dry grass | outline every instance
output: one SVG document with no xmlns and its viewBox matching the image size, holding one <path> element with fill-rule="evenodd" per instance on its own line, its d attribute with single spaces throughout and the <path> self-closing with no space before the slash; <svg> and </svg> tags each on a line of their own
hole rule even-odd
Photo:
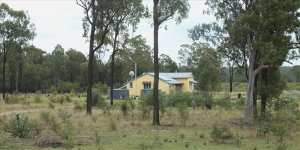
<svg viewBox="0 0 300 150">
<path fill-rule="evenodd" d="M 115 150 L 154 149 L 165 149 L 180 150 L 185 149 L 230 150 L 239 149 L 252 150 L 255 148 L 260 150 L 275 149 L 277 145 L 276 138 L 256 138 L 256 129 L 241 127 L 239 121 L 243 112 L 237 109 L 226 109 L 214 106 L 213 110 L 207 110 L 203 108 L 198 108 L 195 110 L 189 109 L 189 118 L 186 123 L 186 127 L 182 125 L 181 120 L 175 108 L 168 108 L 165 113 L 161 117 L 161 126 L 157 127 L 152 126 L 151 117 L 146 119 L 142 119 L 142 112 L 138 110 L 137 106 L 135 110 L 128 110 L 128 116 L 124 116 L 119 107 L 113 108 L 107 113 L 100 109 L 94 109 L 92 116 L 87 116 L 84 110 L 74 110 L 74 103 L 55 104 L 55 109 L 48 109 L 45 97 L 42 103 L 37 104 L 31 103 L 30 105 L 18 104 L 0 105 L 0 114 L 19 111 L 27 114 L 30 118 L 38 120 L 42 125 L 42 120 L 40 119 L 41 113 L 45 111 L 54 116 L 59 124 L 64 127 L 59 113 L 63 112 L 70 114 L 70 121 L 72 125 L 72 136 L 74 136 L 71 143 L 74 150 L 82 149 L 87 150 L 93 150 L 99 147 L 106 150 Z M 233 134 L 241 140 L 240 144 L 233 143 L 231 144 L 218 144 L 211 141 L 210 133 L 214 124 L 223 124 L 229 127 Z M 31 139 L 17 139 L 5 134 L 5 139 L 9 140 L 4 144 L 0 145 L 0 149 L 21 149 L 25 148 L 31 150 L 35 150 L 42 149 L 35 144 L 39 137 Z M 289 139 L 288 144 L 289 149 L 296 150 L 300 145 L 300 130 L 296 129 Z M 9 115 L 2 115 L 2 118 L 9 118 Z M 44 130 L 52 129 L 47 127 L 44 123 Z M 29 112 L 25 112 L 33 109 L 38 111 Z M 62 147 L 57 148 L 47 148 L 50 149 L 62 149 Z"/>
</svg>

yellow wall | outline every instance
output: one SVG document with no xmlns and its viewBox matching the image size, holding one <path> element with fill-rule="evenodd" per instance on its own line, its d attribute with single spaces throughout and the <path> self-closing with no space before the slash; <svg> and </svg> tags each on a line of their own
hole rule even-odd
<svg viewBox="0 0 300 150">
<path fill-rule="evenodd" d="M 191 78 L 175 79 L 183 83 L 182 90 L 184 92 L 192 92 L 192 89 L 190 87 L 190 82 L 194 81 L 193 80 L 192 76 Z"/>
<path fill-rule="evenodd" d="M 144 88 L 144 87 L 143 83 L 146 82 L 150 82 L 151 84 L 151 88 L 153 88 L 153 84 L 154 78 L 152 75 L 145 74 L 147 75 L 143 75 L 139 77 L 135 80 L 131 81 L 132 83 L 132 88 L 130 88 L 130 81 L 127 85 L 127 89 L 129 90 L 129 96 L 140 96 L 141 94 L 141 90 L 145 89 Z M 169 84 L 168 84 L 165 82 L 161 80 L 159 80 L 159 90 L 168 94 L 170 93 L 170 88 Z"/>
<path fill-rule="evenodd" d="M 151 88 L 153 88 L 153 84 L 154 78 L 152 75 L 147 74 L 139 77 L 135 80 L 131 81 L 132 83 L 132 88 L 130 88 L 130 82 L 126 84 L 128 91 L 129 89 L 129 96 L 141 96 L 141 90 L 145 89 L 144 88 L 143 82 L 150 82 L 151 84 Z M 159 80 L 159 90 L 168 94 L 172 91 L 174 91 L 176 90 L 175 85 L 170 85 L 164 81 L 163 80 Z M 192 78 L 189 78 L 185 79 L 177 79 L 182 82 L 183 82 L 183 84 L 182 91 L 187 92 L 191 92 L 189 85 L 189 81 L 192 81 Z"/>
</svg>

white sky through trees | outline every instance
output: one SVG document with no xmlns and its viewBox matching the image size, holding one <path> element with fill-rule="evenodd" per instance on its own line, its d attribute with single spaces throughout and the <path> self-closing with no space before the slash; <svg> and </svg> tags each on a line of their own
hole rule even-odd
<svg viewBox="0 0 300 150">
<path fill-rule="evenodd" d="M 14 9 L 26 11 L 35 25 L 37 35 L 32 43 L 37 47 L 43 49 L 44 51 L 51 52 L 57 44 L 61 44 L 66 49 L 73 48 L 82 52 L 87 55 L 88 53 L 88 44 L 82 36 L 83 31 L 82 26 L 83 11 L 81 7 L 77 6 L 75 0 L 0 0 L 1 3 L 4 2 Z M 171 21 L 165 23 L 160 30 L 159 35 L 159 48 L 160 52 L 168 55 L 173 59 L 178 62 L 177 52 L 182 44 L 191 43 L 191 41 L 188 37 L 187 30 L 199 23 L 209 23 L 215 20 L 213 16 L 204 15 L 203 13 L 207 8 L 204 4 L 205 0 L 190 0 L 191 9 L 188 18 L 183 20 L 182 24 L 176 24 L 175 22 Z M 135 33 L 135 35 L 140 34 L 147 39 L 147 43 L 152 47 L 153 43 L 153 31 L 152 20 L 151 19 L 144 20 L 139 24 L 138 29 Z M 149 10 L 152 10 L 152 0 L 144 0 L 145 5 L 149 7 Z M 107 58 L 108 54 L 107 54 L 103 58 Z M 300 64 L 298 60 L 296 64 Z M 166 30 L 165 25 L 167 25 Z"/>
</svg>

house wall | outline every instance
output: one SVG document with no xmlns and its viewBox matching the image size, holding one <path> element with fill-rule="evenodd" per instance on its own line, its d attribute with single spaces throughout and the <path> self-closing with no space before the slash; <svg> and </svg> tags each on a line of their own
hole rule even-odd
<svg viewBox="0 0 300 150">
<path fill-rule="evenodd" d="M 194 90 L 190 88 L 190 82 L 194 81 L 193 80 L 193 79 L 191 76 L 190 78 L 176 79 L 177 80 L 183 83 L 182 87 L 182 91 L 185 92 L 191 92 Z"/>
<path fill-rule="evenodd" d="M 127 89 L 129 90 L 129 96 L 141 96 L 141 90 L 145 89 L 143 83 L 145 82 L 149 82 L 151 83 L 151 87 L 153 90 L 154 78 L 152 75 L 145 74 L 147 75 L 144 75 L 139 77 L 135 80 L 131 81 L 132 83 L 132 89 L 130 86 L 130 81 L 127 85 Z M 165 82 L 161 80 L 159 80 L 159 90 L 168 94 L 170 93 L 170 85 Z"/>
</svg>

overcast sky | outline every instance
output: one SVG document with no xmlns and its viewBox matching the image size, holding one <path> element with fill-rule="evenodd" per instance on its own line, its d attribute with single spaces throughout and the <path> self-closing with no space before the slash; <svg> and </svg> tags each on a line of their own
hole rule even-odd
<svg viewBox="0 0 300 150">
<path fill-rule="evenodd" d="M 34 45 L 50 53 L 54 48 L 56 44 L 61 44 L 66 49 L 73 48 L 82 52 L 87 55 L 88 53 L 88 44 L 82 36 L 83 31 L 82 26 L 83 11 L 78 5 L 77 7 L 75 0 L 0 0 L 0 2 L 4 2 L 14 9 L 27 11 L 33 23 L 35 24 L 37 36 L 33 41 Z M 177 53 L 180 45 L 191 42 L 187 36 L 187 30 L 191 28 L 198 23 L 210 22 L 214 20 L 214 17 L 204 16 L 202 13 L 205 8 L 204 1 L 202 0 L 191 0 L 190 5 L 192 6 L 189 14 L 189 18 L 185 19 L 180 25 L 173 22 L 167 22 L 167 31 L 163 28 L 160 30 L 159 37 L 160 52 L 168 55 L 177 61 Z M 147 39 L 147 43 L 152 47 L 153 39 L 153 33 L 152 20 L 148 19 L 141 22 L 138 29 L 135 34 L 141 34 Z M 152 0 L 145 0 L 145 4 L 151 9 Z"/>
<path fill-rule="evenodd" d="M 66 49 L 73 48 L 82 52 L 87 55 L 88 53 L 88 44 L 82 36 L 83 31 L 82 26 L 83 11 L 78 5 L 77 7 L 75 0 L 0 0 L 0 2 L 4 2 L 14 9 L 27 11 L 32 21 L 35 25 L 37 35 L 33 41 L 34 45 L 48 52 L 52 52 L 56 44 L 60 44 Z M 163 27 L 159 33 L 159 46 L 160 52 L 171 56 L 174 60 L 178 61 L 177 53 L 181 44 L 191 43 L 191 41 L 188 37 L 187 30 L 199 23 L 207 23 L 215 21 L 214 17 L 205 15 L 202 12 L 208 8 L 204 4 L 205 0 L 190 0 L 191 7 L 188 18 L 184 20 L 180 25 L 173 22 L 167 22 L 167 31 Z M 141 34 L 147 39 L 147 43 L 152 47 L 153 43 L 153 33 L 152 20 L 148 19 L 141 22 L 138 29 L 135 34 Z M 152 0 L 144 0 L 145 5 L 152 9 Z"/>
</svg>

